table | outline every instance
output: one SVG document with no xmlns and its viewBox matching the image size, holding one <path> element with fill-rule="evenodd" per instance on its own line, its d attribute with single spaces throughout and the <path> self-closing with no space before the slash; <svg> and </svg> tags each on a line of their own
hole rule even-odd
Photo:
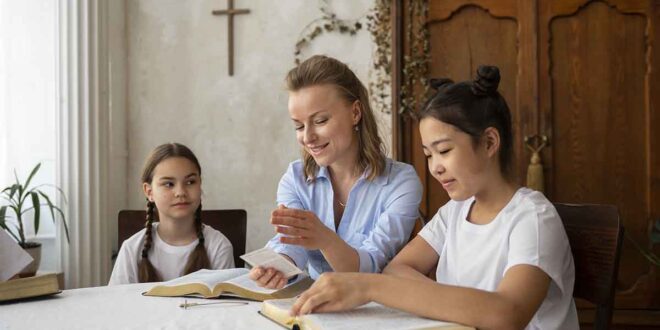
<svg viewBox="0 0 660 330">
<path fill-rule="evenodd" d="M 66 290 L 59 294 L 32 300 L 0 304 L 0 330 L 11 329 L 179 329 L 272 329 L 282 330 L 283 328 L 257 313 L 261 306 L 260 302 L 230 299 L 212 300 L 193 298 L 184 298 L 189 302 L 241 301 L 248 304 L 237 306 L 216 304 L 197 306 L 186 309 L 178 307 L 185 299 L 181 297 L 156 297 L 142 296 L 141 293 L 152 287 L 153 283 L 134 284 Z"/>
</svg>

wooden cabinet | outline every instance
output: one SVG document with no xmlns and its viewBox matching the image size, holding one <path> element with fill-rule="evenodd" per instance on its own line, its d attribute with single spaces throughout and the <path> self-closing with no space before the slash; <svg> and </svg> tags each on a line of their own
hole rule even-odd
<svg viewBox="0 0 660 330">
<path fill-rule="evenodd" d="M 563 0 L 429 0 L 425 19 L 429 46 L 428 77 L 449 77 L 457 81 L 470 79 L 479 64 L 498 65 L 502 75 L 500 91 L 511 107 L 514 131 L 515 179 L 524 186 L 530 155 L 523 142 L 524 136 L 548 136 L 549 145 L 542 150 L 546 195 L 552 202 L 613 204 L 618 206 L 626 231 L 617 286 L 615 325 L 660 325 L 658 313 L 660 306 L 660 277 L 658 269 L 647 261 L 630 240 L 660 255 L 660 247 L 654 247 L 649 236 L 660 216 L 660 34 L 660 0 Z M 401 114 L 395 108 L 395 156 L 401 160 L 414 164 L 425 187 L 422 211 L 428 218 L 449 198 L 428 173 L 415 121 L 407 113 Z M 403 66 L 411 51 L 412 35 L 409 30 L 416 26 L 408 14 L 416 0 L 395 0 L 392 7 L 395 24 L 393 89 L 396 103 L 404 81 Z M 422 88 L 418 85 L 413 94 L 415 99 L 424 100 Z M 582 311 L 580 316 L 588 320 L 588 311 Z"/>
</svg>

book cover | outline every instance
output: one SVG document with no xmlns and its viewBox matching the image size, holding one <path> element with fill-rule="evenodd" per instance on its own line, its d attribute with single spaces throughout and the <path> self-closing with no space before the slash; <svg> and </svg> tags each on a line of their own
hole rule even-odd
<svg viewBox="0 0 660 330">
<path fill-rule="evenodd" d="M 49 295 L 59 293 L 61 292 L 59 287 L 57 274 L 53 273 L 46 274 L 10 280 L 4 282 L 0 282 L 0 302 Z"/>
</svg>

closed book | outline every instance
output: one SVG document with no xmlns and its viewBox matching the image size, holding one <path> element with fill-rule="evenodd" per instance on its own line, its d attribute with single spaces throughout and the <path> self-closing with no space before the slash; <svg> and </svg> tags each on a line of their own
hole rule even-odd
<svg viewBox="0 0 660 330">
<path fill-rule="evenodd" d="M 0 282 L 0 302 L 49 295 L 59 293 L 61 292 L 59 287 L 57 275 L 58 274 L 52 273 L 10 280 L 4 282 Z"/>
</svg>

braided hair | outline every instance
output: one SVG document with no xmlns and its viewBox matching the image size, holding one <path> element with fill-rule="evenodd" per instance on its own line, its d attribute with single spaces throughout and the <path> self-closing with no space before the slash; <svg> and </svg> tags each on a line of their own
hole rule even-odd
<svg viewBox="0 0 660 330">
<path fill-rule="evenodd" d="M 177 157 L 182 157 L 191 161 L 196 167 L 201 177 L 201 167 L 198 160 L 192 151 L 184 145 L 176 143 L 170 143 L 161 145 L 154 149 L 147 159 L 143 168 L 141 182 L 151 184 L 154 171 L 157 165 L 168 158 Z M 144 243 L 141 253 L 141 257 L 138 266 L 138 278 L 139 282 L 150 282 L 161 281 L 162 279 L 155 268 L 151 263 L 148 256 L 150 250 L 153 246 L 153 223 L 155 219 L 156 206 L 154 202 L 147 200 L 147 213 L 146 217 Z M 194 222 L 197 231 L 198 243 L 188 259 L 184 272 L 186 274 L 205 268 L 210 268 L 210 261 L 205 246 L 205 239 L 203 234 L 202 211 L 201 202 L 195 213 Z"/>
<path fill-rule="evenodd" d="M 158 282 L 162 280 L 161 278 L 149 260 L 148 253 L 153 244 L 153 227 L 155 203 L 151 201 L 147 200 L 147 207 L 145 229 L 146 227 L 144 245 L 141 253 L 141 257 L 138 266 L 138 279 L 140 283 L 145 282 Z"/>
<path fill-rule="evenodd" d="M 203 233 L 203 226 L 201 217 L 202 209 L 202 205 L 200 204 L 195 213 L 195 224 L 197 232 L 198 243 L 193 251 L 190 256 L 184 269 L 184 274 L 188 274 L 201 269 L 210 269 L 210 261 L 206 250 L 204 245 L 205 239 Z"/>
<path fill-rule="evenodd" d="M 477 146 L 486 128 L 492 127 L 496 129 L 500 135 L 499 165 L 503 174 L 508 177 L 511 173 L 511 167 L 513 147 L 513 142 L 510 110 L 505 100 L 497 90 L 500 80 L 500 73 L 498 68 L 494 66 L 482 66 L 478 67 L 474 80 L 455 83 L 451 80 L 446 78 L 438 79 L 430 79 L 430 85 L 436 92 L 426 102 L 416 117 L 420 120 L 429 117 L 454 126 L 472 137 L 473 144 Z"/>
</svg>

